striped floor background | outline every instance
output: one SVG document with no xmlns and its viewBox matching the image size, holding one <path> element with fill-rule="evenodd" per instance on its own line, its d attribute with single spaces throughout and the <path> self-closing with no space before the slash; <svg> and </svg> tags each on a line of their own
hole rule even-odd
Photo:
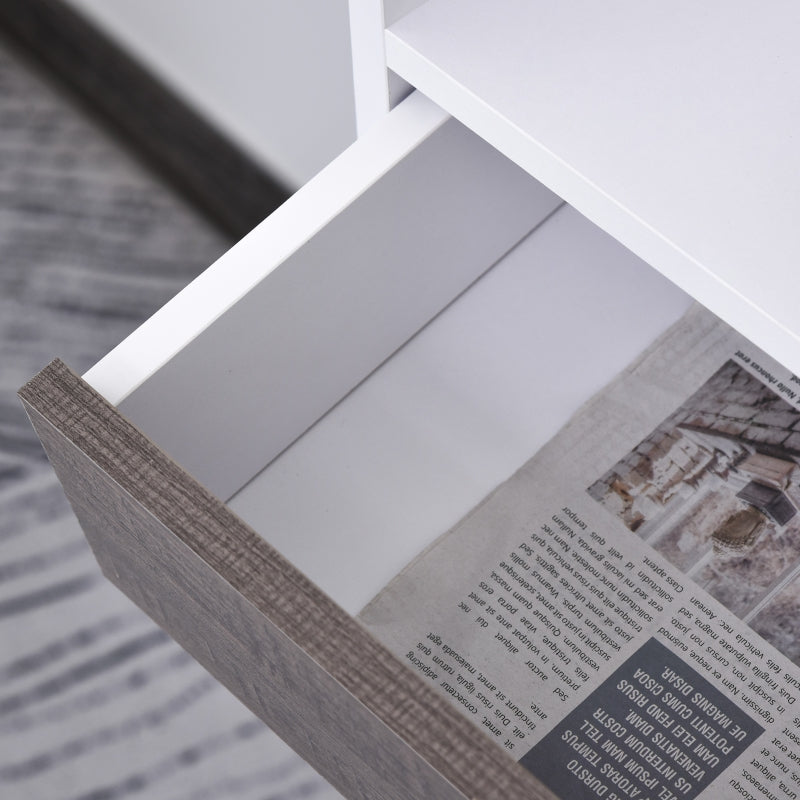
<svg viewBox="0 0 800 800">
<path fill-rule="evenodd" d="M 161 183 L 0 40 L 0 799 L 5 800 L 234 800 L 328 800 L 339 796 L 112 586 L 102 578 L 14 395 L 17 388 L 56 355 L 82 373 L 231 244 L 171 194 Z"/>
</svg>

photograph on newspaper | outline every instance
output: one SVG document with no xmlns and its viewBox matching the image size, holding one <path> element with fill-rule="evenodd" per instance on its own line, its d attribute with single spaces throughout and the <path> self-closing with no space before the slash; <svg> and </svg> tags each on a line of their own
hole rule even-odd
<svg viewBox="0 0 800 800">
<path fill-rule="evenodd" d="M 734 360 L 727 361 L 697 392 L 589 487 L 589 494 L 618 516 L 627 527 L 796 664 L 800 659 L 800 411 Z"/>
</svg>

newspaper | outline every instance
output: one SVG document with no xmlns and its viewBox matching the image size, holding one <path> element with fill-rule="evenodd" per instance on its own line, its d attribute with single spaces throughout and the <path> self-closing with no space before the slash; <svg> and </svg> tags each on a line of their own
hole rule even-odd
<svg viewBox="0 0 800 800">
<path fill-rule="evenodd" d="M 583 409 L 521 469 L 403 571 L 361 613 L 363 624 L 561 798 L 668 800 L 675 798 L 796 798 L 800 792 L 800 424 L 800 380 L 703 309 L 696 307 Z"/>
</svg>

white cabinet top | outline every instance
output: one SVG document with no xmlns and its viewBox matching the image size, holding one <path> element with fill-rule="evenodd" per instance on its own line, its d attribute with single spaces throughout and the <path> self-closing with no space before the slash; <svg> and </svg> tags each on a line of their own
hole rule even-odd
<svg viewBox="0 0 800 800">
<path fill-rule="evenodd" d="M 633 0 L 430 0 L 387 29 L 387 65 L 547 185 L 568 202 L 796 372 L 800 373 L 800 25 L 800 4 L 792 1 L 678 0 L 662 3 Z"/>
</svg>

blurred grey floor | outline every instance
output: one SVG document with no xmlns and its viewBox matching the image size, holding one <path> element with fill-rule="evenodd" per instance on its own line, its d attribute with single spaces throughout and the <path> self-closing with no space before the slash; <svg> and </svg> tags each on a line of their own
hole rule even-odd
<svg viewBox="0 0 800 800">
<path fill-rule="evenodd" d="M 56 355 L 82 373 L 231 244 L 186 206 L 0 41 L 0 797 L 4 800 L 114 800 L 139 797 L 157 800 L 290 800 L 339 796 L 118 592 L 102 578 L 14 395 L 18 387 Z"/>
</svg>

